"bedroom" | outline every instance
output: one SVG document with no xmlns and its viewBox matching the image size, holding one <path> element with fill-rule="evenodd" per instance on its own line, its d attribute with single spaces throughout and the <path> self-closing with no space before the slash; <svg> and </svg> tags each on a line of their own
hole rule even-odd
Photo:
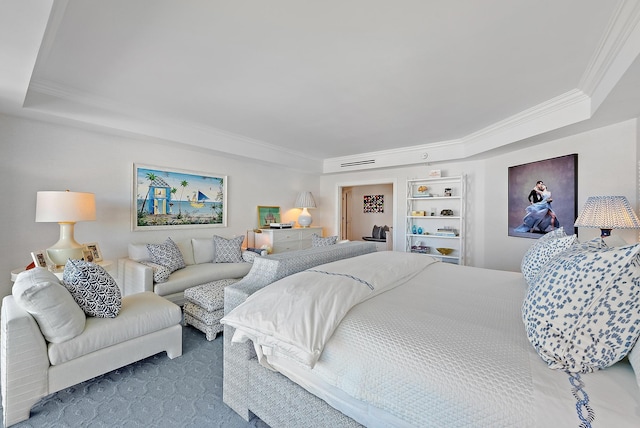
<svg viewBox="0 0 640 428">
<path fill-rule="evenodd" d="M 591 112 L 576 114 L 584 123 L 562 129 L 565 122 L 556 117 L 549 119 L 557 125 L 533 123 L 529 134 L 518 134 L 521 129 L 491 136 L 497 141 L 509 143 L 501 147 L 493 147 L 486 141 L 480 154 L 468 158 L 446 155 L 469 147 L 434 147 L 427 164 L 421 157 L 424 147 L 412 152 L 392 153 L 400 157 L 401 163 L 377 169 L 360 169 L 342 173 L 322 172 L 319 161 L 310 166 L 285 150 L 270 153 L 271 146 L 242 144 L 226 135 L 216 135 L 216 146 L 211 150 L 194 143 L 202 136 L 171 129 L 161 134 L 144 134 L 146 123 L 132 130 L 124 126 L 127 119 L 96 108 L 65 115 L 68 101 L 52 96 L 28 99 L 24 109 L 21 97 L 25 95 L 33 64 L 20 71 L 17 87 L 3 87 L 0 120 L 2 200 L 7 202 L 3 214 L 3 239 L 0 245 L 0 275 L 7 279 L 11 270 L 28 263 L 29 253 L 57 240 L 58 228 L 52 224 L 34 223 L 35 194 L 38 190 L 68 188 L 96 193 L 98 208 L 98 221 L 79 224 L 75 229 L 79 242 L 98 242 L 106 257 L 113 259 L 125 256 L 127 243 L 139 239 L 141 233 L 130 231 L 131 167 L 135 162 L 214 173 L 229 175 L 229 225 L 223 230 L 198 230 L 197 235 L 205 237 L 217 232 L 226 236 L 239 235 L 256 226 L 255 211 L 257 205 L 281 206 L 284 221 L 295 220 L 299 211 L 293 208 L 296 191 L 307 189 L 314 193 L 318 207 L 313 213 L 314 225 L 322 226 L 326 235 L 338 233 L 338 190 L 340 186 L 377 182 L 392 182 L 397 186 L 393 193 L 398 207 L 404 207 L 404 184 L 406 179 L 424 176 L 432 168 L 437 167 L 448 175 L 464 173 L 469 177 L 469 231 L 468 264 L 479 267 L 516 270 L 531 240 L 507 236 L 507 170 L 510 166 L 572 153 L 578 153 L 578 206 L 592 194 L 621 194 L 627 196 L 633 207 L 638 207 L 638 167 L 640 140 L 638 120 L 640 103 L 624 102 L 628 96 L 637 101 L 637 95 L 629 91 L 640 66 L 637 60 L 629 62 L 619 75 L 610 77 L 611 88 L 591 118 Z M 48 15 L 45 10 L 37 27 L 26 26 L 37 40 L 25 40 L 38 46 L 29 50 L 37 54 Z M 635 58 L 640 49 L 629 40 L 623 56 Z M 167 232 L 143 232 L 144 239 L 163 240 Z M 636 234 L 631 231 L 618 231 L 627 242 L 637 242 Z M 597 230 L 580 230 L 581 239 L 597 236 Z M 9 280 L 2 282 L 1 295 L 10 293 Z M 488 123 L 494 123 L 522 110 L 515 109 Z M 176 231 L 174 237 L 193 236 L 194 231 Z M 401 214 L 393 227 L 401 231 L 404 224 Z M 575 77 L 577 82 L 586 67 L 586 62 Z M 396 248 L 402 248 L 402 242 L 396 238 Z M 625 2 L 635 7 L 637 17 L 637 2 Z M 179 84 L 171 90 L 180 91 Z M 480 99 L 478 116 L 483 104 Z"/>
</svg>

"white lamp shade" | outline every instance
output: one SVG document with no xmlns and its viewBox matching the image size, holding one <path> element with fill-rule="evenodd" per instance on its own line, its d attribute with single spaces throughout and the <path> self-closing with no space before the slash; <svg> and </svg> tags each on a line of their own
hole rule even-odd
<svg viewBox="0 0 640 428">
<path fill-rule="evenodd" d="M 577 227 L 587 227 L 605 229 L 635 229 L 640 228 L 640 221 L 631 207 L 625 196 L 593 196 L 588 198 L 574 225 Z"/>
<path fill-rule="evenodd" d="M 36 222 L 67 222 L 92 221 L 96 219 L 95 195 L 91 193 L 63 191 L 37 191 L 36 212 Z"/>
<path fill-rule="evenodd" d="M 295 203 L 295 208 L 316 208 L 316 204 L 313 196 L 310 191 L 301 191 L 297 196 Z"/>
<path fill-rule="evenodd" d="M 57 265 L 64 265 L 68 259 L 78 259 L 82 257 L 82 245 L 76 242 L 74 236 L 74 228 L 75 222 L 96 220 L 95 196 L 93 193 L 89 193 L 62 191 L 38 191 L 37 195 L 36 210 L 36 222 L 58 222 L 60 226 L 60 237 L 57 243 L 47 249 L 47 254 L 52 262 Z"/>
</svg>

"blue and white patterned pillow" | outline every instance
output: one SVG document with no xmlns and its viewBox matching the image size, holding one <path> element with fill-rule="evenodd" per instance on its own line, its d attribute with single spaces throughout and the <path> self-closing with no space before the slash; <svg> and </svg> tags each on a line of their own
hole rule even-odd
<svg viewBox="0 0 640 428">
<path fill-rule="evenodd" d="M 117 316 L 122 306 L 120 290 L 115 281 L 102 267 L 94 263 L 77 260 L 67 260 L 63 274 L 63 283 L 79 306 L 87 315 L 102 318 L 113 318 Z"/>
<path fill-rule="evenodd" d="M 337 236 L 332 236 L 323 238 L 314 233 L 311 237 L 312 238 L 311 247 L 319 247 L 330 246 L 336 244 L 337 238 Z"/>
<path fill-rule="evenodd" d="M 171 273 L 172 273 L 168 267 L 156 263 L 144 261 L 140 261 L 140 263 L 153 269 L 153 277 L 155 283 L 162 283 L 167 281 Z"/>
<path fill-rule="evenodd" d="M 640 244 L 607 249 L 586 249 L 576 246 L 560 254 L 548 262 L 529 289 L 521 311 L 528 338 L 540 356 L 551 368 L 574 372 L 589 372 L 610 366 L 624 357 L 635 343 L 640 333 Z"/>
<path fill-rule="evenodd" d="M 213 237 L 213 241 L 215 249 L 215 256 L 214 263 L 239 263 L 243 262 L 241 246 L 244 240 L 244 236 L 242 235 L 229 239 L 228 239 L 215 235 Z"/>
<path fill-rule="evenodd" d="M 151 257 L 151 262 L 167 267 L 172 272 L 173 272 L 186 266 L 183 256 L 175 242 L 170 237 L 165 240 L 164 244 L 147 244 L 147 248 Z"/>
<path fill-rule="evenodd" d="M 525 254 L 522 260 L 521 266 L 521 270 L 527 283 L 531 285 L 543 267 L 554 257 L 569 248 L 577 242 L 577 237 L 573 235 L 566 236 L 561 228 L 550 232 L 537 240 L 529 249 Z"/>
</svg>

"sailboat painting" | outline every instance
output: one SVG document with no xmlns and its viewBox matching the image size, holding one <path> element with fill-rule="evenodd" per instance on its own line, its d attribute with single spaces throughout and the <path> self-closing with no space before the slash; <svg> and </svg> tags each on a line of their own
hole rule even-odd
<svg viewBox="0 0 640 428">
<path fill-rule="evenodd" d="M 162 167 L 133 164 L 133 182 L 132 230 L 136 231 L 145 230 L 155 230 L 192 227 L 226 227 L 226 220 L 227 176 L 184 170 L 170 169 Z"/>
</svg>

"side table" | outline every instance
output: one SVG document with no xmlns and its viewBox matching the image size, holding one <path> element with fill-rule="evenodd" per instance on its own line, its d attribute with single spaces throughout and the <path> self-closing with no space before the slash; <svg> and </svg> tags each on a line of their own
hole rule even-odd
<svg viewBox="0 0 640 428">
<path fill-rule="evenodd" d="M 114 263 L 110 260 L 104 260 L 96 263 L 104 268 L 108 273 L 113 267 Z M 11 282 L 15 282 L 19 273 L 20 273 L 26 270 L 23 268 L 18 268 L 11 271 Z M 64 268 L 59 268 L 53 272 L 59 279 L 63 279 L 63 274 Z"/>
</svg>

